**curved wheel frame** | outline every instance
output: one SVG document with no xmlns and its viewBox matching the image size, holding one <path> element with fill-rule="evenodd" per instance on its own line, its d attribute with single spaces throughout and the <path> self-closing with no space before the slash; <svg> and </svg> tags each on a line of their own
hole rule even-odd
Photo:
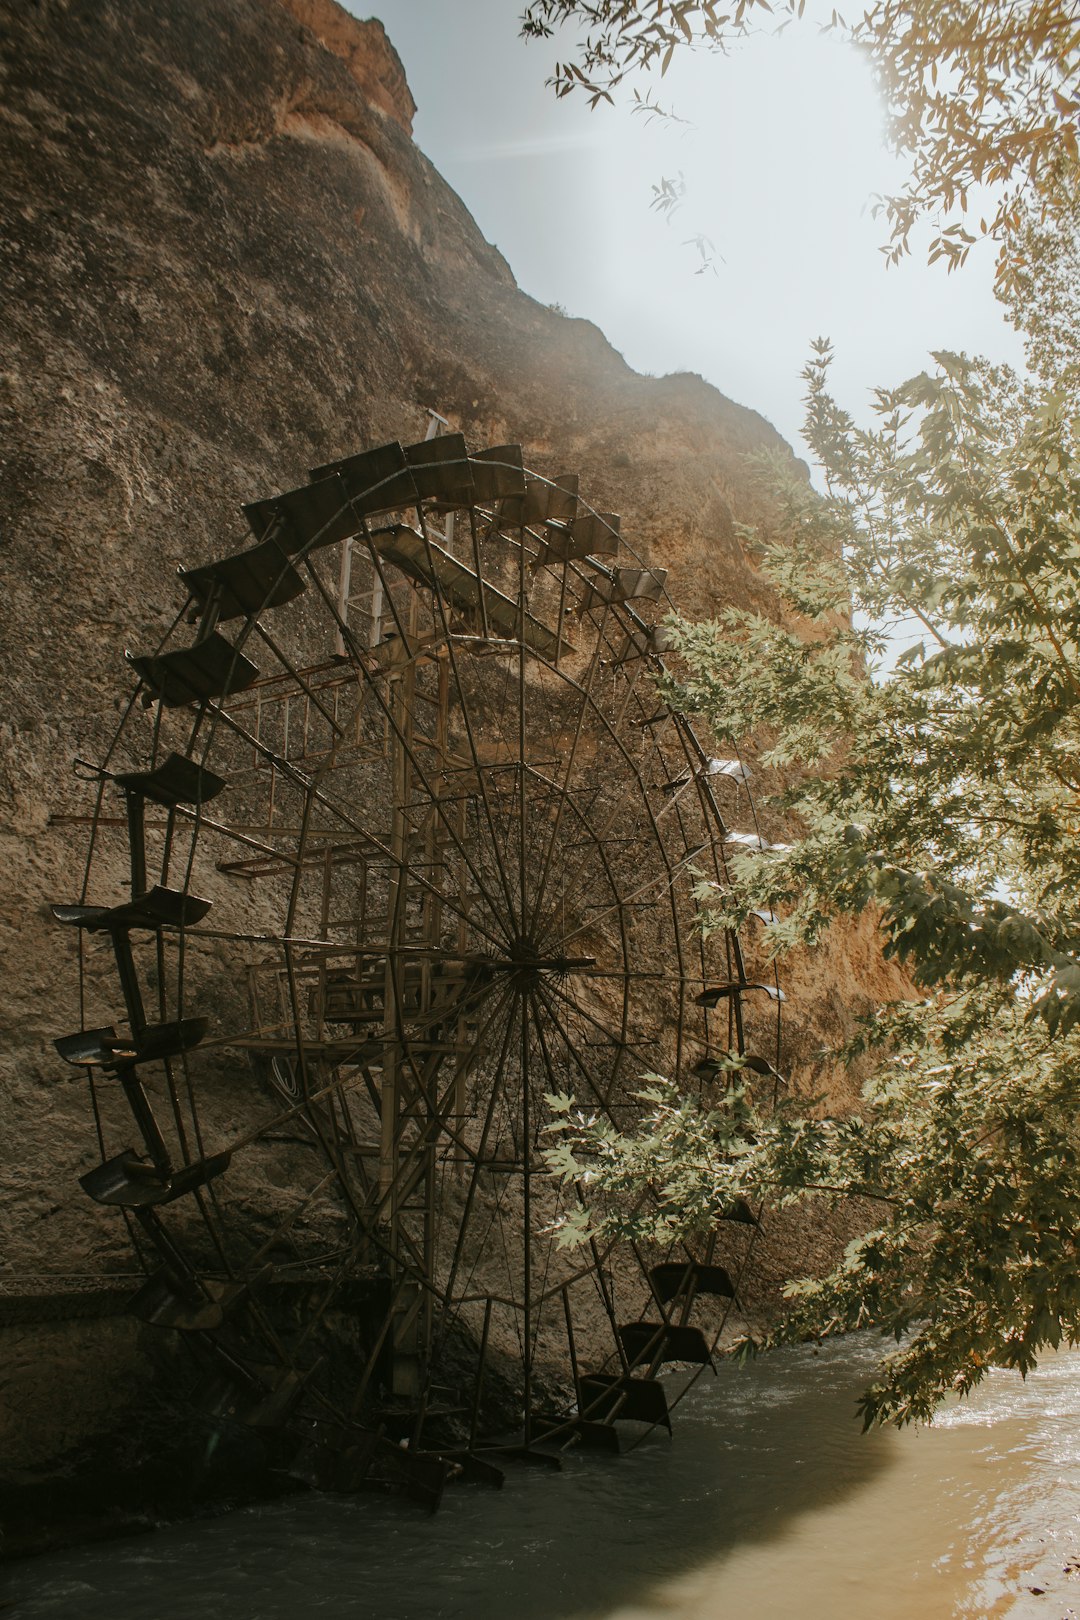
<svg viewBox="0 0 1080 1620">
<path fill-rule="evenodd" d="M 661 1071 L 699 1088 L 717 1084 L 716 1052 L 747 1052 L 746 997 L 765 991 L 779 1019 L 779 986 L 750 980 L 734 933 L 706 943 L 693 923 L 695 877 L 725 878 L 720 786 L 753 813 L 741 764 L 708 759 L 689 724 L 658 696 L 667 604 L 663 572 L 644 567 L 619 537 L 619 520 L 581 502 L 574 477 L 546 480 L 526 471 L 517 446 L 471 454 L 458 434 L 410 446 L 388 445 L 314 471 L 309 484 L 244 508 L 255 544 L 208 566 L 180 571 L 188 600 L 157 651 L 130 658 L 140 682 L 101 767 L 82 899 L 55 913 L 78 932 L 84 1027 L 56 1046 L 87 1073 L 103 1163 L 82 1179 L 89 1197 L 121 1209 L 149 1276 L 131 1308 L 147 1320 L 188 1334 L 204 1371 L 197 1397 L 214 1412 L 299 1436 L 313 1477 L 342 1489 L 387 1477 L 435 1500 L 449 1468 L 490 1459 L 492 1414 L 526 1451 L 564 1439 L 614 1446 L 618 1419 L 670 1423 L 659 1368 L 667 1361 L 707 1364 L 737 1288 L 711 1240 L 703 1250 L 559 1250 L 565 1194 L 542 1168 L 553 1096 L 567 1092 L 624 1128 L 640 1113 L 642 1074 Z M 738 1279 L 757 1219 L 739 1210 L 720 1248 Z M 584 1369 L 578 1347 L 607 1343 L 595 1372 Z M 706 1333 L 689 1319 L 704 1304 Z"/>
</svg>

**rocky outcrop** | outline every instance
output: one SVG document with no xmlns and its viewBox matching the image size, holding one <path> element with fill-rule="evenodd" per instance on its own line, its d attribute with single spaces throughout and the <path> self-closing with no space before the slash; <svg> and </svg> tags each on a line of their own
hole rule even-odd
<svg viewBox="0 0 1080 1620">
<path fill-rule="evenodd" d="M 409 136 L 414 103 L 379 23 L 358 23 L 329 0 L 210 0 L 197 8 L 160 0 L 6 0 L 0 125 L 8 212 L 0 252 L 5 311 L 0 504 L 0 870 L 0 1120 L 4 1189 L 0 1210 L 0 1296 L 130 1272 L 132 1260 L 120 1222 L 88 1207 L 75 1183 L 98 1158 L 80 1076 L 60 1072 L 51 1037 L 80 1023 L 68 942 L 58 938 L 46 905 L 78 894 L 93 796 L 73 777 L 73 758 L 100 759 L 131 686 L 119 652 L 154 641 L 176 612 L 170 577 L 241 543 L 237 503 L 302 482 L 308 468 L 371 443 L 421 438 L 431 406 L 478 444 L 520 442 L 540 472 L 576 471 L 597 508 L 619 511 L 638 548 L 669 572 L 679 606 L 699 614 L 726 602 L 768 604 L 770 590 L 741 548 L 736 523 L 759 515 L 741 459 L 748 450 L 785 449 L 770 425 L 693 375 L 648 379 L 633 373 L 594 326 L 542 307 L 519 290 L 509 268 Z M 131 1326 L 87 1311 L 76 1323 L 0 1325 L 1 1455 L 22 1488 L 89 1441 L 143 1415 L 164 1354 Z M 847 1025 L 867 993 L 893 986 L 865 929 L 839 944 L 826 965 L 801 969 L 788 1029 L 804 1056 Z M 766 1274 L 834 1240 L 827 1227 L 805 1237 L 781 1227 L 762 1247 Z"/>
<path fill-rule="evenodd" d="M 407 134 L 411 135 L 416 106 L 408 86 L 401 62 L 378 19 L 360 21 L 332 0 L 268 0 L 269 5 L 283 4 L 302 26 L 313 34 L 320 44 L 343 60 L 366 101 L 396 121 Z"/>
</svg>

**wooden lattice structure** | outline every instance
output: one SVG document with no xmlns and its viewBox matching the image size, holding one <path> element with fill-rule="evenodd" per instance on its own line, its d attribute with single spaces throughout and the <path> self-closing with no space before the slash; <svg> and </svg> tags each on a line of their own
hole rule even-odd
<svg viewBox="0 0 1080 1620">
<path fill-rule="evenodd" d="M 707 1364 L 756 1220 L 744 1206 L 703 1249 L 559 1250 L 557 1221 L 588 1188 L 560 1189 L 541 1160 L 554 1093 L 631 1124 L 649 1070 L 723 1090 L 716 1055 L 737 1050 L 763 1075 L 771 1064 L 748 1051 L 743 998 L 778 988 L 749 980 L 735 935 L 704 941 L 692 922 L 695 873 L 724 879 L 725 809 L 749 804 L 741 765 L 707 757 L 689 724 L 658 695 L 667 606 L 663 572 L 642 566 L 619 536 L 619 519 L 586 506 L 572 476 L 550 481 L 525 471 L 517 446 L 470 453 L 459 434 L 385 446 L 313 471 L 309 484 L 244 508 L 253 541 L 215 564 L 180 571 L 185 605 L 161 647 L 129 658 L 138 682 L 108 757 L 90 772 L 97 795 L 83 897 L 55 914 L 77 931 L 85 1027 L 56 1041 L 62 1057 L 86 1070 L 103 1159 L 81 1182 L 89 1197 L 122 1212 L 148 1277 L 129 1307 L 145 1320 L 187 1335 L 202 1372 L 191 1397 L 215 1416 L 291 1435 L 313 1477 L 338 1488 L 396 1479 L 433 1502 L 454 1467 L 493 1477 L 496 1454 L 574 1441 L 617 1446 L 617 1423 L 668 1423 L 664 1363 Z M 493 1435 L 489 1396 L 496 1376 L 519 1405 Z M 607 1350 L 582 1365 L 582 1321 Z"/>
</svg>

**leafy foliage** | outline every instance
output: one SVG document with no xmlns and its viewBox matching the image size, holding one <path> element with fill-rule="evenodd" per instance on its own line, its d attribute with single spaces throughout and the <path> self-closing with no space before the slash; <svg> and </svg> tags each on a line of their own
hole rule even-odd
<svg viewBox="0 0 1080 1620">
<path fill-rule="evenodd" d="M 882 203 L 890 231 L 889 257 L 906 254 L 914 224 L 924 216 L 936 220 L 928 256 L 961 266 L 978 234 L 989 234 L 1002 245 L 998 275 L 1003 286 L 1012 286 L 1017 259 L 1007 244 L 1022 230 L 1024 194 L 1050 200 L 1070 191 L 1078 157 L 1076 122 L 1080 107 L 1080 21 L 1070 0 L 878 0 L 849 27 L 834 9 L 826 26 L 842 31 L 868 56 L 885 101 L 894 147 L 910 161 L 910 178 L 903 191 Z M 569 22 L 585 27 L 574 54 L 558 65 L 553 81 L 557 94 L 585 93 L 593 106 L 609 100 L 627 75 L 657 69 L 663 76 L 677 51 L 695 47 L 724 51 L 770 17 L 781 16 L 780 28 L 804 15 L 806 0 L 738 0 L 723 9 L 719 0 L 530 0 L 522 21 L 526 36 L 547 36 Z M 993 188 L 996 203 L 989 219 L 968 219 L 969 195 L 982 187 Z"/>
<path fill-rule="evenodd" d="M 1075 905 L 1080 858 L 1074 835 L 1080 822 L 1080 477 L 1076 441 L 1080 423 L 1062 398 L 1036 403 L 1015 380 L 942 353 L 937 371 L 877 396 L 878 428 L 858 431 L 827 392 L 828 349 L 823 345 L 808 370 L 808 438 L 829 474 L 830 494 L 823 500 L 794 476 L 782 483 L 784 545 L 772 548 L 773 577 L 807 633 L 734 608 L 713 623 L 680 626 L 676 638 L 690 666 L 678 698 L 706 715 L 722 737 L 762 736 L 761 762 L 776 769 L 810 767 L 781 797 L 810 830 L 792 850 L 742 858 L 740 905 L 725 901 L 724 920 L 734 922 L 770 903 L 792 908 L 788 925 L 813 940 L 839 907 L 881 906 L 889 948 L 928 986 L 972 975 L 1003 982 L 1028 971 L 1045 1017 L 1071 1025 L 1080 1015 L 1074 981 L 1080 917 Z M 898 621 L 919 635 L 889 680 L 867 683 L 862 670 Z M 874 629 L 857 629 L 848 602 Z"/>
<path fill-rule="evenodd" d="M 808 1117 L 794 1107 L 757 1111 L 741 1084 L 710 1108 L 656 1082 L 644 1096 L 649 1113 L 634 1139 L 617 1137 L 597 1119 L 566 1114 L 551 1165 L 566 1176 L 586 1176 L 601 1194 L 603 1231 L 617 1236 L 665 1238 L 708 1230 L 735 1200 L 861 1197 L 880 1217 L 848 1249 L 829 1277 L 791 1285 L 791 1309 L 770 1343 L 873 1327 L 901 1342 L 861 1401 L 864 1423 L 929 1419 L 942 1398 L 972 1389 L 993 1363 L 1029 1371 L 1042 1347 L 1080 1338 L 1080 1276 L 1077 1259 L 1080 1178 L 1075 1143 L 1076 1041 L 1049 1042 L 1014 1005 L 1000 1004 L 993 1020 L 966 999 L 896 1014 L 875 1032 L 891 1034 L 895 1053 L 867 1089 L 865 1112 L 841 1119 Z M 580 1212 L 567 1241 L 576 1241 L 588 1230 Z"/>
<path fill-rule="evenodd" d="M 1029 201 L 1023 206 L 1011 246 L 1010 274 L 1002 295 L 1012 324 L 1025 335 L 1028 365 L 1045 384 L 1054 389 L 1075 386 L 1080 373 L 1080 191 L 1064 189 L 1054 207 L 1036 207 Z"/>
<path fill-rule="evenodd" d="M 875 1326 L 903 1341 L 863 1403 L 866 1422 L 926 1417 L 948 1391 L 966 1392 L 994 1361 L 1027 1370 L 1042 1346 L 1080 1339 L 1080 1169 L 1075 1146 L 1080 1046 L 1080 421 L 1064 396 L 1041 396 L 1012 376 L 943 352 L 932 371 L 876 396 L 876 426 L 858 429 L 828 392 L 829 346 L 821 342 L 807 370 L 808 438 L 829 479 L 824 497 L 775 460 L 759 469 L 777 496 L 779 540 L 745 534 L 767 563 L 788 620 L 732 607 L 711 623 L 672 625 L 683 665 L 667 696 L 705 717 L 719 739 L 738 743 L 802 833 L 791 845 L 736 856 L 730 887 L 700 886 L 706 929 L 736 928 L 754 911 L 776 912 L 765 933 L 774 951 L 819 939 L 836 916 L 876 908 L 886 951 L 904 962 L 925 999 L 878 1012 L 856 1044 L 877 1061 L 859 1114 L 830 1118 L 793 1101 L 773 1111 L 755 1098 L 735 1055 L 727 1060 L 729 1086 L 712 1096 L 681 1097 L 670 1084 L 650 1080 L 645 1125 L 631 1140 L 566 1108 L 551 1168 L 591 1182 L 595 1226 L 663 1236 L 706 1230 L 735 1199 L 863 1198 L 878 1215 L 826 1279 L 797 1284 L 779 1338 Z M 898 625 L 912 642 L 891 671 L 865 676 Z"/>
</svg>

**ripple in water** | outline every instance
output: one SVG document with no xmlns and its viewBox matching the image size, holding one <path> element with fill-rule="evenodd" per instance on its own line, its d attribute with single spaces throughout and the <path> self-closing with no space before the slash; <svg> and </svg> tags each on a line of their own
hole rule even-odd
<svg viewBox="0 0 1080 1620">
<path fill-rule="evenodd" d="M 1025 1382 L 996 1373 L 969 1403 L 947 1410 L 931 1430 L 859 1434 L 853 1403 L 873 1360 L 873 1344 L 851 1342 L 790 1352 L 701 1381 L 678 1411 L 675 1443 L 657 1435 L 619 1459 L 568 1456 L 563 1473 L 512 1471 L 501 1494 L 473 1486 L 449 1490 L 435 1519 L 381 1497 L 290 1499 L 132 1540 L 51 1555 L 10 1569 L 8 1594 L 14 1615 L 106 1620 L 298 1620 L 325 1614 L 339 1620 L 833 1620 L 944 1620 L 950 1617 L 1080 1620 L 1080 1351 L 1053 1356 Z"/>
</svg>

